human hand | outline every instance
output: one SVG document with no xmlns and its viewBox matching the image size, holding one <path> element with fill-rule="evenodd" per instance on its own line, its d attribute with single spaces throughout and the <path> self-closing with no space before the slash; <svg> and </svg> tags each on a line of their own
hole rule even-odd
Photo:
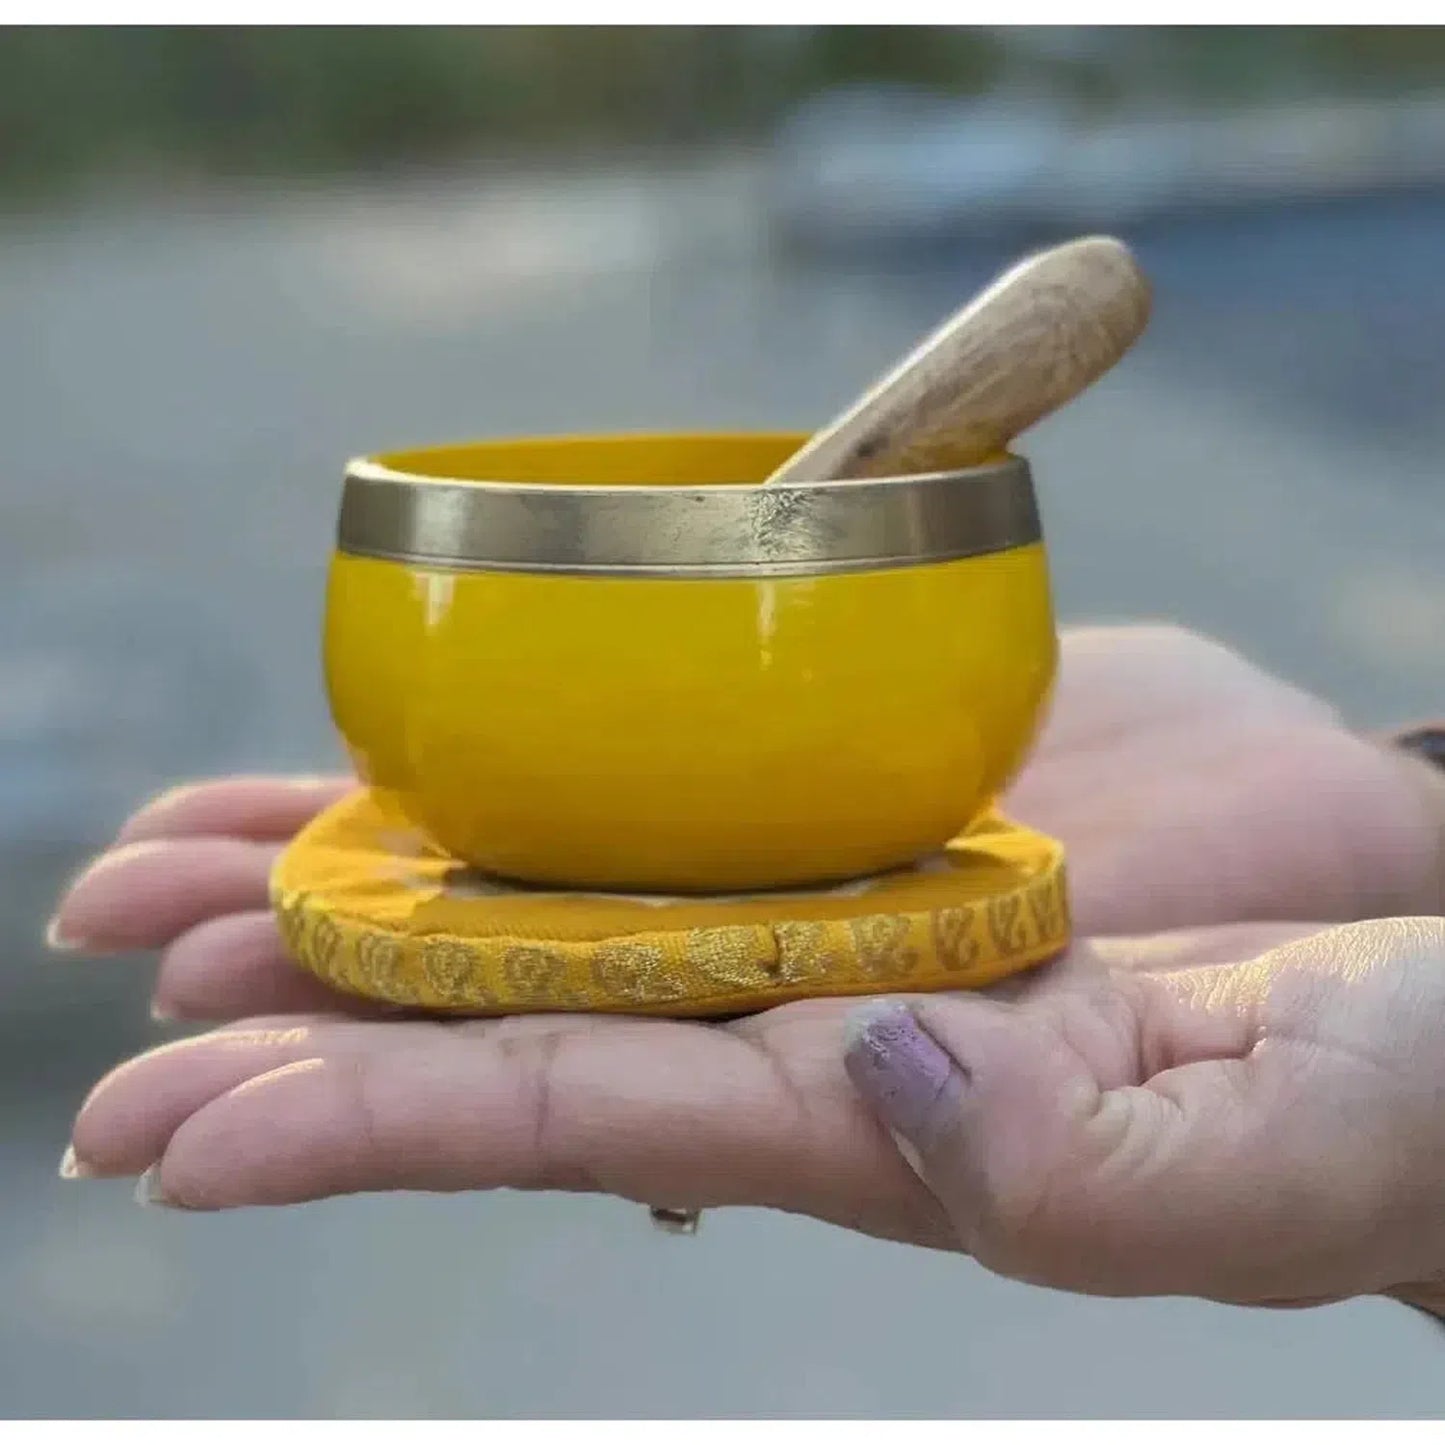
<svg viewBox="0 0 1445 1445">
<path fill-rule="evenodd" d="M 1237 925 L 1152 939 L 1080 943 L 1058 963 L 996 997 L 935 995 L 857 1005 L 833 999 L 792 1005 L 723 1026 L 568 1015 L 457 1022 L 375 1022 L 306 1015 L 257 1019 L 149 1053 L 103 1080 L 75 1122 L 73 1169 L 96 1175 L 140 1173 L 149 1200 L 195 1210 L 293 1202 L 359 1190 L 564 1189 L 681 1206 L 769 1205 L 892 1239 L 967 1251 L 996 1272 L 1053 1287 L 1105 1294 L 1190 1294 L 1245 1304 L 1307 1303 L 1378 1291 L 1432 1304 L 1445 1271 L 1445 1067 L 1437 1042 L 1445 1007 L 1445 922 L 1397 919 L 1306 935 L 1299 925 Z"/>
<path fill-rule="evenodd" d="M 1334 921 L 1445 911 L 1445 780 L 1427 765 L 1350 731 L 1331 707 L 1259 669 L 1214 641 L 1163 625 L 1078 628 L 1063 633 L 1060 675 L 1053 712 L 1034 755 L 1004 802 L 1007 811 L 1065 842 L 1078 931 L 1117 934 L 1232 921 L 1292 919 Z"/>
<path fill-rule="evenodd" d="M 228 781 L 174 795 L 142 812 L 121 834 L 126 847 L 80 883 L 59 913 L 59 930 L 93 947 L 164 948 L 156 998 L 163 1009 L 184 1017 L 223 1019 L 275 1015 L 140 1059 L 99 1087 L 76 1126 L 79 1163 L 95 1173 L 136 1171 L 163 1156 L 162 1189 L 199 1167 L 202 1179 L 174 1184 L 177 1197 L 199 1207 L 303 1197 L 353 1188 L 488 1186 L 489 1175 L 470 1154 L 498 1101 L 485 1102 L 486 1079 L 516 1091 L 555 1054 L 609 1076 L 588 1107 L 603 1123 L 616 1108 L 631 1148 L 657 1151 L 655 1160 L 605 1162 L 613 1134 L 599 1131 L 596 1181 L 585 1168 L 573 1178 L 652 1200 L 775 1203 L 873 1232 L 946 1245 L 950 1227 L 927 1192 L 901 1191 L 897 1154 L 875 1148 L 863 1173 L 828 1148 L 870 1128 L 837 1064 L 844 1003 L 801 1004 L 722 1030 L 694 1025 L 552 1018 L 469 1024 L 368 1024 L 335 1016 L 375 1012 L 336 996 L 285 961 L 265 904 L 265 878 L 278 844 L 349 784 Z M 1343 732 L 1325 709 L 1199 639 L 1166 628 L 1092 629 L 1065 635 L 1062 684 L 1053 722 L 1012 802 L 1018 812 L 1069 841 L 1080 929 L 1160 926 L 1245 912 L 1275 882 L 1297 912 L 1337 918 L 1375 898 L 1411 892 L 1434 842 L 1412 779 L 1370 745 Z M 341 1078 L 380 1075 L 402 1093 L 389 1106 L 435 1122 L 410 1136 L 405 1174 L 384 1148 L 370 1158 L 325 1109 L 291 1116 L 297 1160 L 276 1128 L 277 1087 L 326 1091 L 341 1061 Z M 1241 929 L 1152 944 L 1086 944 L 1012 991 L 1040 1000 L 1091 971 L 1142 961 L 1149 976 L 1164 949 L 1194 963 L 1236 962 L 1297 929 Z M 713 1132 L 686 1130 L 681 1171 L 652 1109 L 694 1117 L 688 1080 L 709 1078 L 698 1048 L 721 1067 L 725 1087 L 705 1089 L 712 1131 L 756 1138 L 764 1174 L 728 1171 L 737 1149 L 720 1151 L 722 1177 L 707 1164 Z M 1150 808 L 1177 807 L 1180 766 L 1219 782 L 1197 805 L 1205 819 L 1190 836 L 1198 859 L 1165 867 L 1147 829 Z M 778 1111 L 767 1100 L 768 1080 L 786 1083 L 811 1115 L 833 1124 L 787 1169 L 790 1148 L 767 1136 Z M 435 1115 L 415 1075 L 477 1093 L 481 1117 L 466 1122 Z M 492 1184 L 517 1167 L 541 1187 L 566 1187 L 566 1171 L 520 1157 L 492 1159 Z M 208 1163 L 207 1133 L 243 1098 L 234 1151 Z M 1267 800 L 1283 755 L 1299 790 Z M 1370 851 L 1339 846 L 1339 830 L 1374 841 Z M 325 1168 L 338 1151 L 352 1160 L 351 1173 Z M 1110 788 L 1108 810 L 1092 808 L 1104 783 Z M 249 1140 L 244 1117 L 262 1103 Z M 134 1129 L 115 1130 L 117 1106 Z M 1266 831 L 1271 845 L 1250 851 Z"/>
<path fill-rule="evenodd" d="M 1074 978 L 1010 1005 L 980 997 L 869 1001 L 849 1017 L 846 1071 L 946 1214 L 959 1246 L 999 1273 L 1056 1288 L 1107 1295 L 1185 1294 L 1240 1304 L 1299 1306 L 1382 1292 L 1445 1315 L 1445 1071 L 1436 1042 L 1445 1013 L 1445 919 L 1362 922 L 1279 942 L 1251 959 L 1150 963 L 1148 943 L 1103 944 L 1104 979 Z M 1215 947 L 1177 934 L 1167 948 Z"/>
</svg>

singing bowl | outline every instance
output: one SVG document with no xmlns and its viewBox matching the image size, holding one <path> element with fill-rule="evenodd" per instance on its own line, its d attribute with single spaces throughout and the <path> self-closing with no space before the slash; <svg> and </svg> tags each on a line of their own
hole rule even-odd
<svg viewBox="0 0 1445 1445">
<path fill-rule="evenodd" d="M 332 714 L 359 773 L 439 848 L 489 874 L 536 885 L 628 892 L 719 893 L 823 884 L 887 871 L 938 850 L 988 806 L 1026 756 L 1052 684 L 1057 652 L 1047 569 L 1030 471 L 1020 457 L 941 475 L 763 488 L 755 486 L 805 440 L 801 435 L 624 435 L 485 442 L 388 454 L 351 463 L 346 477 L 326 603 L 325 672 Z"/>
</svg>

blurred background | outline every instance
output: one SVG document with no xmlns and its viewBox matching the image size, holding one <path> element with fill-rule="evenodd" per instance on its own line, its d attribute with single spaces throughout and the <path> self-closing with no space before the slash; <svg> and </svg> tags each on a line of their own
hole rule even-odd
<svg viewBox="0 0 1445 1445">
<path fill-rule="evenodd" d="M 9 29 L 0 35 L 0 888 L 4 938 L 0 1065 L 0 1408 L 12 1416 L 1438 1415 L 1445 1404 L 1438 1331 L 1396 1306 L 1367 1302 L 1299 1314 L 1073 1299 L 994 1280 L 974 1267 L 759 1213 L 712 1216 L 692 1243 L 654 1235 L 638 1208 L 576 1198 L 386 1196 L 208 1219 L 133 1208 L 126 1184 L 61 1184 L 54 1173 L 74 1107 L 108 1066 L 164 1035 L 147 1021 L 148 961 L 45 959 L 39 937 L 53 894 L 141 797 L 179 778 L 235 769 L 314 769 L 338 762 L 317 676 L 320 593 L 344 459 L 360 451 L 486 434 L 580 429 L 813 426 L 1023 248 L 1092 228 L 1116 230 L 1135 245 L 1159 288 L 1155 326 L 1122 370 L 1031 438 L 1064 621 L 1167 616 L 1221 635 L 1372 725 L 1445 710 L 1445 507 L 1445 31 L 1437 29 L 130 29 Z M 885 1326 L 859 1339 L 844 1322 L 860 1294 Z"/>
</svg>

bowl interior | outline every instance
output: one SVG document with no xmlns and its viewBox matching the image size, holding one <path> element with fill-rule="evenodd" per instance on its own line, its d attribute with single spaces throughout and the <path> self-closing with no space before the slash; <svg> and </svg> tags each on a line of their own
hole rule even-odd
<svg viewBox="0 0 1445 1445">
<path fill-rule="evenodd" d="M 808 439 L 805 433 L 649 434 L 567 437 L 482 441 L 394 452 L 376 456 L 375 461 L 392 472 L 422 480 L 582 486 L 674 486 L 755 485 L 762 481 Z"/>
</svg>

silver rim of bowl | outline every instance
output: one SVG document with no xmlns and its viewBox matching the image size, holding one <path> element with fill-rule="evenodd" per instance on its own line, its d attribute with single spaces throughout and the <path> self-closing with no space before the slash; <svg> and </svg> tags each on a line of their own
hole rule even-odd
<svg viewBox="0 0 1445 1445">
<path fill-rule="evenodd" d="M 337 534 L 338 549 L 345 554 L 393 560 L 444 570 L 680 577 L 816 575 L 942 562 L 1018 548 L 1042 539 L 1031 470 L 1022 458 L 1011 457 L 994 464 L 958 471 L 906 477 L 765 487 L 740 485 L 620 487 L 452 480 L 396 471 L 373 459 L 354 460 L 347 469 Z"/>
</svg>

